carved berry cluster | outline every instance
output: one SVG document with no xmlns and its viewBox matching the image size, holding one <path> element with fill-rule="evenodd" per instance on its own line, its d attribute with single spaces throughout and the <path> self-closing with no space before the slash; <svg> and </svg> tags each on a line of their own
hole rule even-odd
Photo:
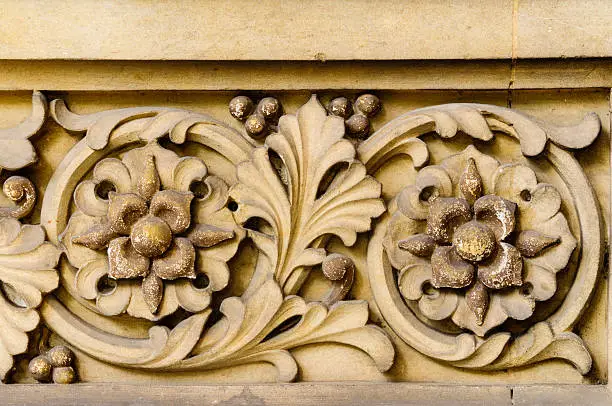
<svg viewBox="0 0 612 406">
<path fill-rule="evenodd" d="M 229 104 L 229 110 L 231 115 L 236 119 L 244 122 L 245 130 L 251 137 L 258 138 L 262 138 L 269 134 L 277 124 L 283 109 L 278 99 L 271 97 L 265 97 L 258 102 L 256 108 L 252 99 L 247 96 L 242 95 L 232 98 Z"/>
<path fill-rule="evenodd" d="M 348 136 L 359 139 L 364 139 L 368 137 L 370 133 L 370 119 L 380 112 L 382 106 L 379 98 L 372 94 L 361 94 L 353 103 L 347 97 L 338 97 L 331 100 L 327 107 L 329 114 L 341 117 L 345 120 L 345 126 Z"/>
</svg>

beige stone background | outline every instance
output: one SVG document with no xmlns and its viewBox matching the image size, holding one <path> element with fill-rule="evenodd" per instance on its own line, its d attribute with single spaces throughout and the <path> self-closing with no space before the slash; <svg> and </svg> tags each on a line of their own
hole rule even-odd
<svg viewBox="0 0 612 406">
<path fill-rule="evenodd" d="M 176 106 L 205 112 L 237 127 L 227 112 L 227 100 L 242 91 L 277 95 L 290 113 L 306 101 L 310 91 L 326 97 L 372 90 L 381 97 L 385 110 L 373 122 L 374 128 L 412 108 L 451 102 L 479 102 L 511 107 L 557 124 L 574 124 L 588 111 L 596 111 L 604 124 L 601 136 L 589 152 L 575 153 L 597 192 L 606 221 L 610 214 L 610 89 L 612 85 L 612 3 L 608 0 L 529 1 L 525 0 L 337 1 L 204 1 L 88 0 L 74 1 L 0 0 L 0 127 L 13 126 L 29 114 L 31 89 L 43 90 L 50 98 L 63 97 L 78 114 L 113 108 L 146 105 Z M 577 328 L 595 358 L 593 370 L 584 378 L 566 363 L 552 361 L 526 368 L 485 374 L 458 370 L 430 360 L 396 340 L 398 359 L 390 374 L 379 374 L 364 357 L 356 366 L 342 371 L 326 359 L 328 349 L 302 350 L 294 355 L 302 364 L 304 380 L 329 380 L 330 369 L 337 380 L 397 381 L 450 384 L 605 384 L 608 380 L 609 323 L 607 280 L 602 279 L 591 306 Z M 60 130 L 51 123 L 33 140 L 41 158 L 38 164 L 24 173 L 48 172 L 58 165 L 62 153 L 78 140 L 75 136 L 44 137 Z M 520 404 L 554 392 L 568 400 L 572 395 L 559 390 L 499 390 L 493 387 L 479 391 L 483 398 L 490 396 Z M 80 368 L 84 381 L 108 381 L 109 368 L 87 359 Z M 173 383 L 203 382 L 199 377 L 177 377 Z M 256 373 L 266 374 L 265 369 L 241 372 L 245 382 Z M 363 279 L 357 278 L 356 291 L 368 293 Z M 159 383 L 158 377 L 140 377 L 139 382 Z M 221 374 L 208 380 L 221 383 L 228 376 Z M 44 189 L 44 177 L 37 180 L 39 189 Z M 268 392 L 253 389 L 264 398 Z M 468 399 L 468 392 L 458 389 Z"/>
</svg>

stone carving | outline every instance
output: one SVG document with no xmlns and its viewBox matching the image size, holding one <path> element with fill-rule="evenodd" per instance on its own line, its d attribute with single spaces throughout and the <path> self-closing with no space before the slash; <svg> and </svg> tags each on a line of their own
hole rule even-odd
<svg viewBox="0 0 612 406">
<path fill-rule="evenodd" d="M 208 370 L 265 361 L 277 367 L 279 381 L 290 381 L 297 377 L 298 366 L 289 349 L 322 342 L 348 345 L 366 352 L 382 372 L 392 367 L 394 348 L 383 330 L 368 323 L 368 304 L 363 300 L 342 301 L 352 283 L 356 267 L 350 257 L 325 251 L 327 234 L 338 234 L 348 246 L 355 242 L 357 232 L 369 231 L 371 219 L 384 212 L 379 183 L 365 174 L 365 167 L 355 159 L 355 147 L 344 138 L 344 120 L 328 115 L 315 97 L 294 115 L 280 116 L 277 132 L 268 136 L 263 146 L 209 117 L 179 110 L 148 108 L 125 109 L 84 116 L 73 115 L 60 100 L 52 102 L 51 115 L 67 130 L 86 132 L 85 138 L 69 151 L 47 186 L 41 216 L 50 239 L 63 245 L 70 265 L 60 268 L 65 289 L 80 306 L 106 316 L 123 313 L 157 322 L 180 307 L 189 312 L 172 329 L 154 323 L 147 338 L 136 338 L 102 330 L 55 298 L 46 301 L 42 313 L 48 326 L 74 347 L 102 361 L 126 367 L 156 371 Z M 245 235 L 252 240 L 260 252 L 251 282 L 241 295 L 224 298 L 218 308 L 221 317 L 209 326 L 211 293 L 227 286 L 231 273 L 226 264 Z M 181 156 L 160 144 L 166 136 L 173 145 L 192 143 L 215 151 L 233 164 L 233 172 L 210 176 L 203 161 L 193 156 Z M 329 292 L 317 302 L 308 302 L 296 295 L 312 267 L 319 267 L 331 282 Z M 194 285 L 198 274 L 205 274 L 210 282 L 205 288 Z M 346 167 L 335 169 L 336 163 L 344 163 Z"/>
<path fill-rule="evenodd" d="M 60 237 L 70 262 L 79 269 L 75 277 L 75 288 L 83 298 L 96 301 L 97 310 L 106 315 L 115 315 L 126 311 L 133 316 L 157 319 L 172 313 L 180 307 L 192 312 L 202 311 L 210 304 L 211 292 L 223 289 L 229 281 L 229 270 L 226 263 L 235 253 L 242 234 L 236 227 L 230 211 L 224 206 L 227 199 L 227 185 L 219 178 L 207 175 L 207 168 L 203 161 L 194 157 L 179 158 L 174 152 L 163 149 L 155 142 L 144 147 L 131 150 L 120 159 L 108 158 L 99 161 L 93 171 L 93 179 L 81 182 L 75 190 L 74 199 L 78 210 L 73 213 L 64 234 Z M 209 188 L 204 196 L 196 197 L 189 189 L 195 184 Z M 102 279 L 110 276 L 112 285 L 101 292 L 98 288 Z M 195 286 L 198 277 L 210 282 L 203 286 Z M 101 187 L 113 188 L 104 195 L 100 197 Z"/>
<path fill-rule="evenodd" d="M 451 317 L 454 323 L 481 336 L 510 317 L 522 320 L 532 315 L 537 301 L 547 300 L 556 292 L 556 272 L 564 269 L 576 245 L 565 217 L 559 212 L 561 201 L 560 195 L 552 185 L 537 182 L 535 173 L 528 167 L 516 164 L 502 165 L 470 146 L 462 153 L 448 157 L 438 165 L 427 166 L 419 171 L 415 185 L 408 186 L 398 196 L 392 214 L 387 234 L 383 243 L 393 266 L 401 271 L 399 278 L 400 291 L 406 299 L 419 301 L 419 308 L 425 316 L 434 320 L 442 320 Z M 428 292 L 423 292 L 423 287 L 429 285 Z M 483 177 L 480 173 L 490 174 Z"/>
<path fill-rule="evenodd" d="M 584 375 L 591 367 L 591 358 L 582 340 L 570 331 L 585 307 L 593 290 L 602 261 L 602 226 L 594 195 L 583 172 L 572 156 L 559 147 L 581 148 L 590 144 L 599 134 L 599 119 L 591 113 L 579 126 L 564 128 L 544 124 L 509 109 L 479 104 L 451 104 L 415 110 L 388 123 L 359 147 L 359 155 L 370 171 L 379 168 L 391 157 L 408 154 L 416 167 L 422 167 L 413 181 L 397 195 L 389 205 L 388 212 L 375 227 L 368 249 L 368 271 L 375 301 L 385 321 L 406 342 L 424 354 L 463 368 L 502 369 L 524 365 L 551 358 L 567 359 Z M 479 140 L 492 140 L 495 133 L 508 135 L 518 140 L 526 158 L 542 154 L 565 181 L 574 200 L 565 203 L 575 207 L 581 228 L 581 256 L 575 279 L 560 306 L 545 320 L 528 324 L 515 339 L 502 325 L 508 318 L 527 320 L 535 310 L 535 302 L 549 300 L 556 292 L 556 273 L 564 269 L 578 243 L 560 209 L 563 201 L 554 186 L 538 182 L 535 172 L 525 165 L 513 163 L 500 165 L 497 160 L 482 153 L 472 146 L 433 165 L 425 166 L 429 157 L 428 146 L 420 137 L 433 131 L 443 138 L 453 138 L 459 131 Z M 399 286 L 393 276 L 393 268 L 399 272 Z M 497 333 L 486 334 L 496 326 Z M 455 328 L 444 322 L 451 319 Z M 475 333 L 467 333 L 456 326 Z"/>
<path fill-rule="evenodd" d="M 46 99 L 42 93 L 34 90 L 32 98 L 32 113 L 29 117 L 16 127 L 5 129 L 0 129 L 0 141 L 3 147 L 0 151 L 0 169 L 13 170 L 19 169 L 31 164 L 36 161 L 36 154 L 32 145 L 29 139 L 40 130 L 45 120 L 47 111 L 47 104 Z"/>
<path fill-rule="evenodd" d="M 12 176 L 4 181 L 3 191 L 8 201 L 2 201 L 0 209 L 0 379 L 5 380 L 13 366 L 13 356 L 23 353 L 27 350 L 29 341 L 28 333 L 36 328 L 40 319 L 37 309 L 40 305 L 45 294 L 55 289 L 58 285 L 58 275 L 56 269 L 61 252 L 53 245 L 45 241 L 45 232 L 40 225 L 22 225 L 20 219 L 29 215 L 35 206 L 36 194 L 34 186 L 29 179 L 19 176 Z M 0 154 L 0 168 L 14 170 L 33 163 L 37 159 L 32 146 L 28 139 L 42 126 L 46 113 L 46 104 L 44 96 L 39 92 L 34 92 L 32 116 L 15 128 L 0 130 L 0 136 L 3 148 Z"/>
<path fill-rule="evenodd" d="M 293 381 L 299 377 L 300 361 L 293 351 L 310 345 L 337 344 L 363 351 L 383 373 L 393 366 L 395 351 L 389 334 L 434 359 L 462 368 L 496 370 L 522 366 L 552 358 L 568 360 L 584 375 L 592 367 L 589 351 L 573 329 L 594 290 L 603 256 L 602 224 L 594 194 L 583 171 L 567 149 L 588 147 L 599 134 L 599 119 L 592 114 L 575 127 L 555 127 L 506 108 L 475 104 L 450 104 L 419 109 L 398 117 L 372 133 L 370 119 L 382 109 L 378 97 L 365 93 L 353 101 L 339 96 L 323 107 L 315 95 L 294 114 L 285 114 L 279 100 L 268 96 L 257 102 L 240 95 L 229 102 L 230 115 L 246 124 L 239 131 L 204 114 L 166 107 L 125 108 L 86 115 L 73 114 L 60 99 L 50 103 L 50 115 L 63 129 L 84 136 L 67 152 L 44 187 L 39 226 L 20 223 L 37 207 L 35 185 L 20 172 L 6 177 L 0 219 L 0 375 L 4 381 L 13 367 L 13 356 L 24 353 L 40 315 L 55 337 L 82 356 L 141 373 L 201 372 L 264 362 L 275 367 L 278 381 Z M 15 171 L 36 161 L 29 138 L 42 126 L 47 112 L 43 94 L 33 93 L 33 116 L 16 129 L 0 131 L 0 138 L 9 147 L 0 154 L 1 170 Z M 42 382 L 70 383 L 76 380 L 73 351 L 63 345 L 41 353 L 30 362 L 29 375 Z M 383 194 L 377 171 L 396 158 L 409 160 L 416 169 L 413 175 L 400 173 L 398 192 Z M 507 136 L 517 141 L 524 159 L 511 162 L 490 145 Z M 371 290 L 371 302 L 349 295 L 355 281 Z M 462 148 L 434 150 L 432 134 Z M 382 318 L 384 329 L 369 322 L 371 313 Z M 452 140 L 460 132 L 470 139 L 462 141 Z"/>
<path fill-rule="evenodd" d="M 75 358 L 74 354 L 68 347 L 62 346 L 57 346 L 50 349 L 44 354 L 38 356 L 32 359 L 28 366 L 28 371 L 33 378 L 40 382 L 47 382 L 52 381 L 58 384 L 67 384 L 74 383 L 77 377 L 74 367 L 74 362 Z"/>
<path fill-rule="evenodd" d="M 281 104 L 276 98 L 270 97 L 266 97 L 260 100 L 256 106 L 248 96 L 237 96 L 230 101 L 229 106 L 230 114 L 236 119 L 244 122 L 244 127 L 248 135 L 254 138 L 263 138 L 275 130 L 283 110 Z"/>
<path fill-rule="evenodd" d="M 379 97 L 372 94 L 362 94 L 352 103 L 345 97 L 338 97 L 331 100 L 327 107 L 328 112 L 332 115 L 340 117 L 345 120 L 345 125 L 348 135 L 356 139 L 364 139 L 368 137 L 371 130 L 370 119 L 379 113 L 382 107 Z"/>
</svg>

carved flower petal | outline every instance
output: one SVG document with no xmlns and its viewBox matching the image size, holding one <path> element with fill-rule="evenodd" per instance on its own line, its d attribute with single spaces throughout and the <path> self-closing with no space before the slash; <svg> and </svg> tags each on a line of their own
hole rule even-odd
<svg viewBox="0 0 612 406">
<path fill-rule="evenodd" d="M 518 236 L 516 242 L 516 246 L 524 257 L 534 257 L 541 253 L 545 249 L 561 242 L 560 238 L 548 236 L 537 231 L 533 230 L 527 230 L 521 232 Z"/>
<path fill-rule="evenodd" d="M 537 186 L 537 179 L 534 171 L 530 168 L 521 164 L 506 164 L 500 166 L 494 174 L 493 176 L 494 194 L 509 200 L 519 203 L 523 200 L 520 195 L 524 190 L 531 191 Z"/>
<path fill-rule="evenodd" d="M 147 201 L 150 201 L 154 194 L 160 190 L 161 183 L 157 169 L 155 163 L 155 159 L 153 155 L 146 156 L 144 171 L 138 179 L 137 184 L 137 190 L 139 195 Z"/>
<path fill-rule="evenodd" d="M 555 294 L 557 287 L 556 274 L 534 263 L 532 259 L 524 259 L 524 286 L 521 288 L 524 294 L 529 295 L 537 301 L 544 301 L 550 299 Z"/>
<path fill-rule="evenodd" d="M 128 237 L 120 237 L 111 241 L 108 248 L 109 266 L 109 276 L 116 279 L 127 279 L 147 276 L 149 272 L 150 263 L 149 259 L 139 254 L 133 247 Z"/>
<path fill-rule="evenodd" d="M 565 268 L 573 252 L 577 245 L 577 241 L 570 231 L 568 223 L 565 217 L 562 213 L 558 213 L 550 219 L 537 225 L 535 230 L 545 235 L 556 236 L 560 239 L 560 243 L 542 251 L 536 257 L 532 258 L 533 262 L 555 273 Z"/>
<path fill-rule="evenodd" d="M 535 309 L 535 299 L 530 295 L 526 295 L 521 292 L 521 289 L 513 289 L 509 291 L 497 292 L 501 300 L 500 302 L 506 314 L 511 318 L 518 320 L 524 320 L 531 316 Z"/>
<path fill-rule="evenodd" d="M 423 258 L 415 256 L 408 251 L 399 248 L 397 243 L 401 240 L 411 235 L 422 233 L 426 227 L 425 222 L 411 219 L 404 215 L 398 210 L 392 215 L 387 228 L 387 232 L 383 240 L 383 245 L 392 266 L 396 269 L 401 269 L 408 265 L 425 261 Z"/>
<path fill-rule="evenodd" d="M 469 309 L 473 312 L 476 317 L 476 322 L 480 327 L 483 323 L 489 306 L 489 293 L 485 285 L 481 281 L 477 281 L 474 285 L 467 290 L 465 297 L 466 303 Z"/>
<path fill-rule="evenodd" d="M 128 282 L 131 284 L 131 298 L 126 311 L 130 316 L 153 321 L 157 321 L 166 316 L 175 312 L 178 308 L 178 303 L 175 290 L 175 284 L 171 283 L 164 283 L 162 298 L 157 308 L 155 313 L 152 313 L 149 305 L 145 299 L 142 284 L 142 280 L 131 280 L 127 281 L 122 281 L 121 284 Z"/>
<path fill-rule="evenodd" d="M 516 223 L 515 213 L 517 205 L 512 202 L 495 195 L 487 195 L 478 199 L 474 204 L 474 212 L 477 219 L 486 224 L 493 230 L 498 240 L 503 240 L 514 230 Z"/>
<path fill-rule="evenodd" d="M 432 274 L 431 266 L 418 264 L 409 266 L 401 270 L 398 280 L 400 291 L 406 300 L 418 300 L 418 306 L 421 313 L 431 320 L 443 320 L 449 317 L 456 309 L 458 302 L 458 294 L 450 290 L 438 290 L 430 285 Z"/>
<path fill-rule="evenodd" d="M 494 175 L 495 194 L 518 204 L 519 210 L 521 214 L 521 226 L 525 229 L 532 229 L 540 223 L 549 219 L 559 211 L 561 204 L 561 197 L 555 187 L 549 184 L 541 183 L 537 184 L 537 179 L 534 171 L 530 168 L 520 164 L 501 165 Z"/>
<path fill-rule="evenodd" d="M 101 278 L 108 273 L 108 261 L 101 259 L 88 263 L 77 271 L 74 281 L 75 287 L 80 296 L 86 299 L 93 300 L 98 296 L 98 283 Z"/>
<path fill-rule="evenodd" d="M 469 158 L 466 168 L 461 177 L 459 183 L 460 191 L 468 202 L 472 205 L 483 193 L 483 188 L 482 179 L 477 169 L 475 161 L 473 158 Z"/>
<path fill-rule="evenodd" d="M 434 250 L 436 246 L 435 242 L 433 238 L 427 234 L 421 233 L 409 237 L 398 242 L 398 247 L 403 250 L 407 250 L 407 251 L 416 256 L 423 257 L 430 257 Z"/>
<path fill-rule="evenodd" d="M 447 243 L 451 242 L 454 231 L 457 227 L 471 220 L 471 211 L 470 206 L 465 199 L 457 198 L 436 198 L 430 206 L 429 213 L 427 220 L 427 233 L 439 243 Z"/>
<path fill-rule="evenodd" d="M 491 260 L 485 263 L 479 264 L 478 269 L 478 279 L 487 287 L 491 289 L 501 289 L 513 286 L 521 286 L 523 282 L 522 275 L 522 259 L 519 252 L 516 248 L 509 244 L 501 242 L 496 252 L 493 256 Z"/>
<path fill-rule="evenodd" d="M 228 230 L 211 225 L 205 224 L 198 224 L 189 232 L 188 237 L 195 246 L 201 248 L 208 248 L 230 239 L 236 235 L 232 230 Z"/>
<path fill-rule="evenodd" d="M 212 293 L 211 295 L 212 290 L 210 284 L 203 288 L 198 288 L 193 285 L 193 281 L 184 279 L 183 279 L 176 282 L 175 288 L 176 290 L 176 295 L 179 305 L 184 309 L 190 312 L 198 312 L 207 308 L 211 301 Z"/>
<path fill-rule="evenodd" d="M 84 233 L 71 238 L 73 243 L 82 245 L 93 250 L 102 250 L 106 248 L 111 240 L 118 236 L 106 222 L 95 226 L 91 228 Z"/>
<path fill-rule="evenodd" d="M 195 268 L 195 250 L 192 243 L 186 238 L 175 238 L 171 246 L 161 258 L 157 258 L 152 261 L 151 272 L 156 274 L 159 277 L 166 280 L 173 280 L 179 278 L 189 278 L 193 279 L 196 277 Z"/>
<path fill-rule="evenodd" d="M 130 192 L 132 180 L 129 171 L 122 161 L 116 158 L 107 158 L 100 161 L 94 168 L 93 178 L 98 183 L 104 181 L 112 183 L 118 193 L 126 193 Z"/>
<path fill-rule="evenodd" d="M 432 276 L 431 282 L 434 287 L 439 288 L 462 288 L 471 285 L 474 279 L 475 270 L 473 265 L 465 261 L 457 255 L 454 249 L 448 246 L 438 246 L 434 251 L 431 258 Z"/>
<path fill-rule="evenodd" d="M 194 195 L 190 192 L 179 192 L 171 190 L 165 190 L 155 194 L 151 200 L 150 211 L 151 214 L 164 220 L 170 227 L 174 234 L 179 234 L 185 231 L 189 227 L 191 220 L 190 206 Z"/>
<path fill-rule="evenodd" d="M 145 200 L 141 197 L 135 194 L 130 193 L 126 194 L 119 194 L 112 192 L 109 195 L 109 209 L 107 215 L 111 229 L 118 234 L 125 235 L 129 235 L 131 227 L 136 221 L 147 213 L 147 205 Z"/>
<path fill-rule="evenodd" d="M 101 217 L 106 215 L 109 203 L 98 196 L 96 192 L 97 184 L 89 179 L 78 184 L 74 192 L 74 202 L 79 210 L 88 215 L 96 217 Z"/>
<path fill-rule="evenodd" d="M 143 279 L 142 284 L 142 291 L 143 297 L 152 314 L 158 313 L 157 312 L 163 296 L 164 285 L 162 279 L 160 278 L 152 272 Z"/>
<path fill-rule="evenodd" d="M 198 274 L 205 274 L 209 280 L 209 285 L 212 291 L 218 291 L 223 289 L 229 284 L 230 272 L 227 263 L 224 261 L 213 258 L 207 257 L 203 255 L 207 250 L 200 249 L 196 258 L 197 264 L 196 269 L 198 270 Z"/>
<path fill-rule="evenodd" d="M 501 298 L 498 292 L 490 292 L 488 309 L 484 317 L 483 323 L 479 325 L 476 315 L 468 305 L 466 298 L 460 298 L 460 300 L 456 310 L 452 316 L 452 321 L 458 326 L 462 328 L 469 329 L 477 335 L 482 337 L 491 329 L 500 325 L 507 320 L 508 316 L 501 304 Z"/>
<path fill-rule="evenodd" d="M 425 220 L 429 212 L 429 207 L 432 201 L 439 197 L 444 197 L 452 195 L 452 184 L 450 179 L 445 170 L 438 166 L 428 166 L 418 172 L 415 180 L 415 184 L 404 188 L 397 197 L 397 202 L 398 208 L 403 214 L 412 219 L 417 220 Z"/>
<path fill-rule="evenodd" d="M 227 208 L 223 209 L 226 206 L 229 194 L 229 187 L 222 179 L 216 176 L 209 176 L 203 181 L 208 190 L 208 192 L 202 197 L 195 200 L 193 211 L 194 222 L 209 222 L 209 218 L 213 215 L 225 212 L 228 214 L 222 217 L 226 217 L 225 222 L 231 222 L 231 224 L 235 224 L 232 214 Z"/>
<path fill-rule="evenodd" d="M 111 316 L 118 315 L 124 312 L 129 305 L 132 294 L 131 284 L 135 281 L 124 281 L 117 284 L 117 287 L 109 294 L 99 294 L 96 299 L 96 307 L 102 315 Z"/>
<path fill-rule="evenodd" d="M 60 242 L 64 246 L 64 250 L 71 265 L 77 268 L 81 268 L 90 262 L 99 259 L 106 259 L 106 252 L 93 250 L 82 245 L 73 243 L 72 238 L 86 232 L 90 229 L 101 224 L 106 219 L 88 216 L 78 211 L 71 216 L 65 229 L 59 237 Z"/>
<path fill-rule="evenodd" d="M 204 162 L 200 158 L 192 157 L 184 157 L 179 160 L 173 171 L 173 182 L 172 189 L 178 191 L 189 192 L 191 184 L 195 181 L 201 181 L 207 176 L 207 168 Z"/>
<path fill-rule="evenodd" d="M 470 159 L 473 159 L 476 167 L 481 175 L 483 189 L 482 194 L 488 194 L 493 193 L 490 174 L 494 173 L 499 166 L 499 162 L 495 159 L 477 150 L 472 144 L 459 153 L 445 158 L 440 165 L 447 171 L 455 188 L 452 193 L 456 195 L 461 192 L 460 183 L 461 178 L 464 173 Z"/>
</svg>

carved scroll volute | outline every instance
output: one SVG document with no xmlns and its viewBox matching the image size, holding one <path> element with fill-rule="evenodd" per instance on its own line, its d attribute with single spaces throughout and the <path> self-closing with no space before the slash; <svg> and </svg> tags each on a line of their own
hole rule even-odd
<svg viewBox="0 0 612 406">
<path fill-rule="evenodd" d="M 452 104 L 419 109 L 391 121 L 360 146 L 359 155 L 372 171 L 397 154 L 409 154 L 416 168 L 420 167 L 413 184 L 407 186 L 391 201 L 388 213 L 376 226 L 368 247 L 368 271 L 375 301 L 385 321 L 404 341 L 426 355 L 466 368 L 499 369 L 520 366 L 551 358 L 566 359 L 585 375 L 591 367 L 591 357 L 581 338 L 571 331 L 593 291 L 602 259 L 602 225 L 594 193 L 578 163 L 560 147 L 581 148 L 588 146 L 599 134 L 599 119 L 591 113 L 578 126 L 565 128 L 552 126 L 505 108 L 474 104 Z M 553 185 L 540 183 L 534 170 L 524 164 L 502 164 L 471 146 L 458 154 L 447 156 L 439 164 L 427 166 L 428 145 L 418 137 L 433 131 L 444 138 L 452 138 L 459 130 L 476 139 L 493 142 L 494 134 L 499 131 L 517 139 L 524 157 L 543 155 L 566 184 L 574 200 L 564 202 L 577 211 L 580 233 L 572 232 L 561 208 L 562 197 Z M 564 271 L 576 247 L 578 235 L 582 236 L 580 258 L 575 279 L 561 306 L 546 319 L 533 325 L 515 339 L 502 328 L 506 319 L 529 320 L 539 302 L 547 302 L 557 290 L 556 273 Z M 450 322 L 468 333 L 451 334 L 422 321 Z M 500 326 L 502 331 L 489 334 L 489 330 Z M 399 273 L 397 283 L 393 276 L 394 269 Z"/>
</svg>

